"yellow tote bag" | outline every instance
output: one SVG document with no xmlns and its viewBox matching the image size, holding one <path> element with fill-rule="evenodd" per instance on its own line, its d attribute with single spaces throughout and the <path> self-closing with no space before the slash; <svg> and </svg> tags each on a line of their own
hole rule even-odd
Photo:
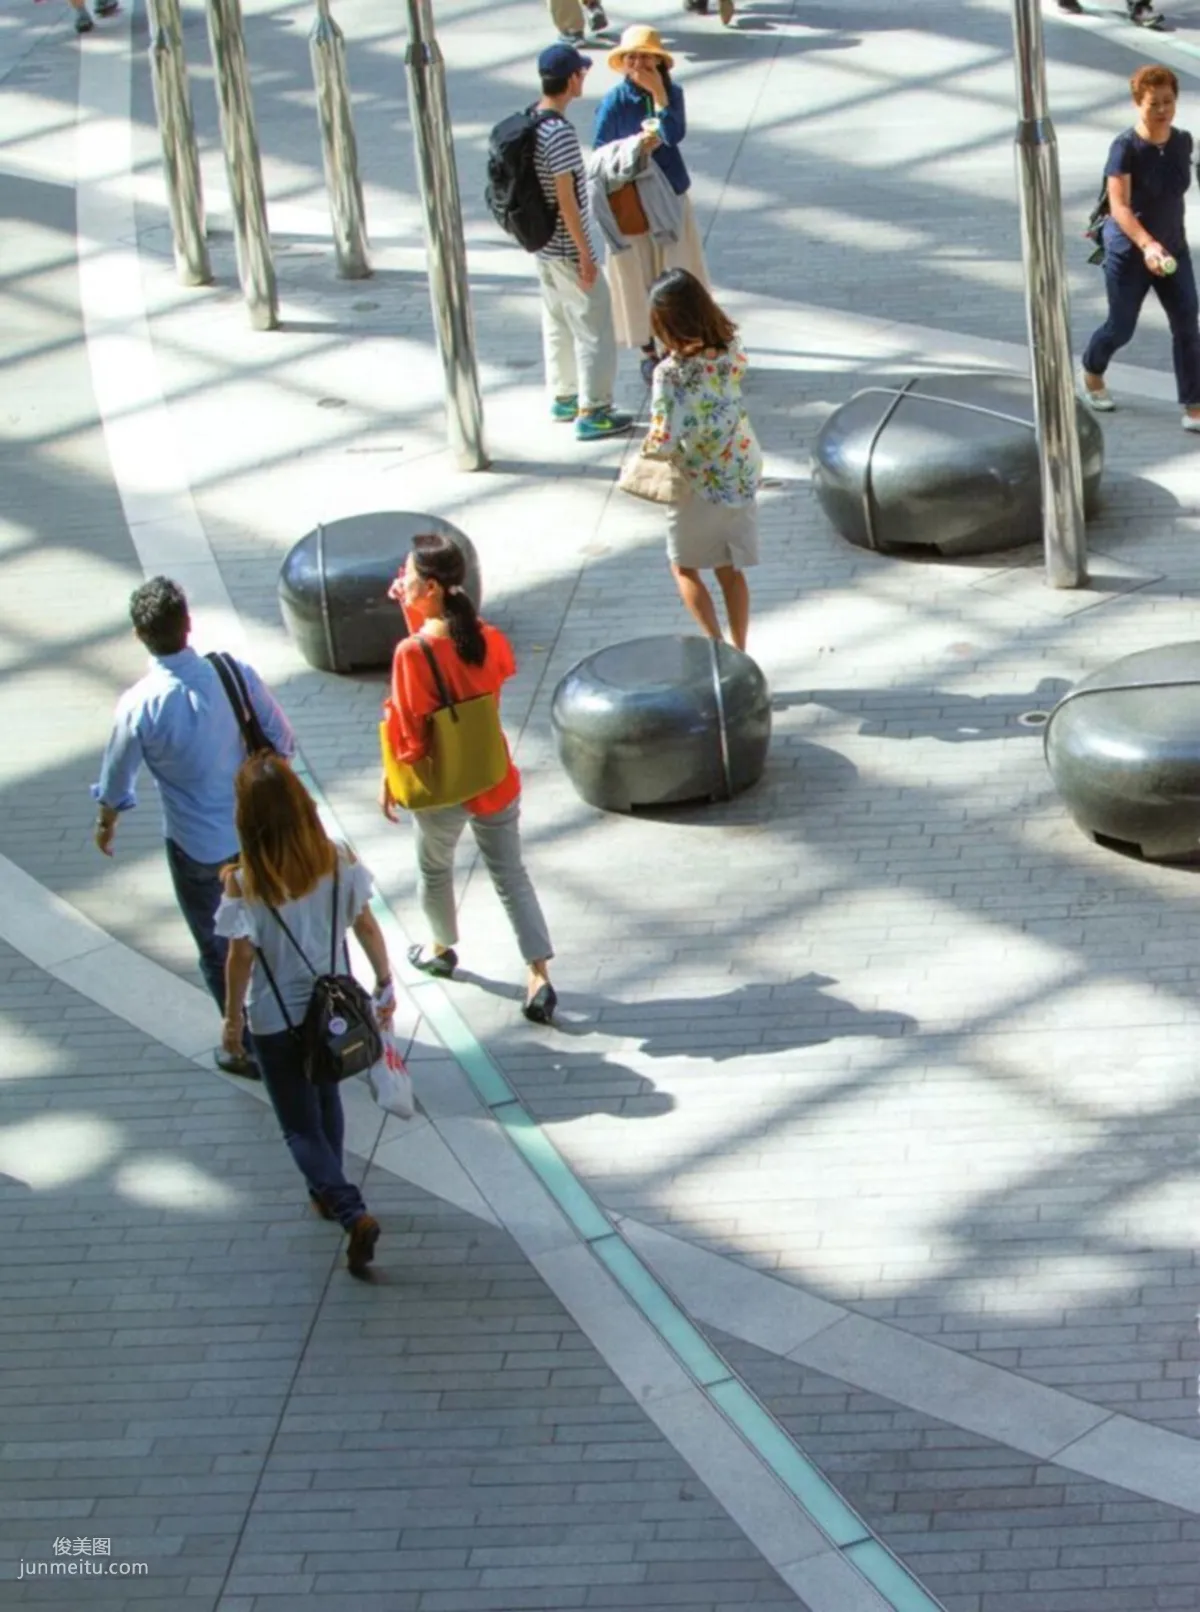
<svg viewBox="0 0 1200 1612">
<path fill-rule="evenodd" d="M 442 704 L 429 718 L 429 745 L 426 757 L 415 763 L 399 762 L 392 749 L 386 718 L 379 726 L 384 773 L 394 801 L 408 810 L 416 811 L 457 805 L 496 786 L 505 776 L 509 761 L 495 696 L 489 693 L 458 702 L 453 701 L 433 652 L 418 633 L 418 639 L 434 677 Z"/>
</svg>

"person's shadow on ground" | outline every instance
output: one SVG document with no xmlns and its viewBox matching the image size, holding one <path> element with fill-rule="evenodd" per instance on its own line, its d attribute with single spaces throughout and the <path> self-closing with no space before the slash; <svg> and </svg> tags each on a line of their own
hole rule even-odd
<svg viewBox="0 0 1200 1612">
<path fill-rule="evenodd" d="M 864 1010 L 826 991 L 837 980 L 812 972 L 792 981 L 775 984 L 745 984 L 718 995 L 661 997 L 639 1002 L 624 1002 L 590 992 L 562 991 L 553 1027 L 551 1048 L 563 1039 L 583 1039 L 592 1036 L 639 1040 L 639 1051 L 652 1058 L 692 1057 L 720 1062 L 739 1057 L 762 1056 L 818 1045 L 846 1037 L 899 1038 L 917 1027 L 909 1014 L 884 1010 Z M 519 989 L 459 969 L 455 979 L 496 995 L 520 999 Z"/>
</svg>

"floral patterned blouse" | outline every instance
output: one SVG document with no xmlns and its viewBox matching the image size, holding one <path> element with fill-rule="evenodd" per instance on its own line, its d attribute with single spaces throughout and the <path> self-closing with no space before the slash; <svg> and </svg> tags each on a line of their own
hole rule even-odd
<svg viewBox="0 0 1200 1612">
<path fill-rule="evenodd" d="M 644 450 L 650 457 L 671 460 L 687 477 L 694 489 L 710 502 L 737 505 L 754 501 L 762 475 L 762 454 L 741 400 L 741 382 L 747 368 L 746 355 L 734 348 L 713 357 L 702 355 L 684 358 L 671 355 L 658 364 L 653 379 L 651 424 Z"/>
</svg>

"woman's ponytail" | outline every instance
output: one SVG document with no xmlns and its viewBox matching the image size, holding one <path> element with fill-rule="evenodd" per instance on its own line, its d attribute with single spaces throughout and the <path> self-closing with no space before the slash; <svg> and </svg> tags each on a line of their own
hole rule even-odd
<svg viewBox="0 0 1200 1612">
<path fill-rule="evenodd" d="M 478 666 L 484 663 L 486 656 L 486 642 L 475 607 L 462 585 L 456 584 L 445 590 L 444 606 L 447 625 L 451 639 L 460 658 L 467 664 Z"/>
<path fill-rule="evenodd" d="M 465 589 L 466 566 L 462 552 L 452 540 L 440 533 L 421 533 L 414 537 L 412 543 L 413 563 L 418 575 L 426 580 L 436 581 L 442 587 L 446 625 L 457 653 L 466 664 L 481 666 L 486 659 L 487 645 L 475 607 Z"/>
</svg>

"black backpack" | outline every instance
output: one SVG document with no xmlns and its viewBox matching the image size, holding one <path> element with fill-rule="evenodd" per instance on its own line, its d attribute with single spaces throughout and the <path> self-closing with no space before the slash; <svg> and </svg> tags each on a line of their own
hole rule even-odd
<svg viewBox="0 0 1200 1612">
<path fill-rule="evenodd" d="M 382 1038 L 375 1019 L 370 996 L 350 972 L 348 955 L 345 959 L 345 973 L 337 973 L 338 866 L 334 864 L 330 966 L 327 974 L 318 975 L 277 909 L 267 908 L 315 978 L 304 1020 L 298 1027 L 292 1021 L 261 948 L 256 948 L 267 979 L 298 1050 L 305 1078 L 313 1085 L 333 1084 L 369 1070 L 382 1055 Z"/>
<path fill-rule="evenodd" d="M 558 220 L 558 208 L 546 200 L 535 166 L 536 134 L 541 123 L 561 117 L 558 112 L 530 108 L 505 118 L 492 129 L 489 141 L 485 201 L 498 224 L 528 252 L 537 252 L 546 246 L 554 235 Z"/>
</svg>

